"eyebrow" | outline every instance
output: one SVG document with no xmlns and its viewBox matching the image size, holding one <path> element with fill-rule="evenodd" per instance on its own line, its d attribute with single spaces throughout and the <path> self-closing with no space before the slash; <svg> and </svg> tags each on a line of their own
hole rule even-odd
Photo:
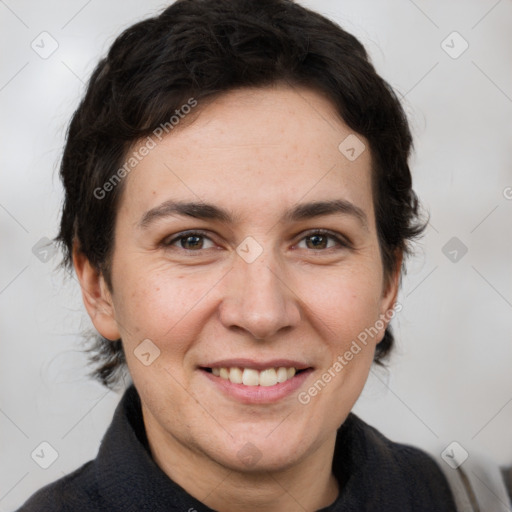
<svg viewBox="0 0 512 512">
<path fill-rule="evenodd" d="M 212 204 L 201 202 L 188 202 L 168 200 L 144 213 L 139 223 L 139 228 L 146 229 L 157 220 L 168 217 L 177 216 L 190 217 L 198 219 L 219 221 L 228 224 L 234 224 L 238 218 L 229 211 Z M 284 212 L 279 222 L 295 222 L 323 216 L 339 214 L 351 216 L 357 219 L 365 229 L 368 229 L 368 220 L 366 214 L 361 208 L 346 200 L 338 199 L 325 201 L 316 201 L 299 204 Z"/>
</svg>

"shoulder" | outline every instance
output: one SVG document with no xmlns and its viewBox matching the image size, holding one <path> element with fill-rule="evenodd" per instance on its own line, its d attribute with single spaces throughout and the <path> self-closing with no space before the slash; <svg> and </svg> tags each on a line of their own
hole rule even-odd
<svg viewBox="0 0 512 512">
<path fill-rule="evenodd" d="M 439 445 L 436 450 L 427 452 L 412 446 L 394 442 L 356 416 L 351 414 L 349 418 L 351 428 L 356 432 L 355 439 L 361 439 L 367 457 L 374 458 L 384 465 L 386 474 L 393 475 L 395 481 L 402 480 L 403 488 L 408 494 L 413 492 L 419 500 L 443 496 L 449 501 L 453 499 L 453 510 L 497 512 L 507 509 L 511 505 L 503 477 L 499 467 L 490 457 L 473 449 L 460 461 L 452 460 L 452 464 L 446 463 L 446 457 L 447 447 Z"/>
<path fill-rule="evenodd" d="M 350 450 L 352 462 L 349 469 L 355 479 L 364 482 L 359 486 L 372 494 L 374 501 L 390 504 L 403 510 L 433 510 L 451 512 L 456 510 L 453 496 L 449 483 L 436 462 L 429 454 L 419 448 L 394 442 L 353 414 L 350 414 L 344 425 L 345 434 L 341 434 L 344 442 L 351 445 Z"/>
<path fill-rule="evenodd" d="M 98 494 L 95 475 L 93 467 L 93 461 L 90 461 L 68 475 L 40 489 L 27 500 L 16 512 L 72 512 L 76 511 L 85 512 L 99 509 L 100 504 L 100 498 Z"/>
<path fill-rule="evenodd" d="M 419 448 L 410 445 L 398 443 L 391 440 L 384 435 L 375 428 L 369 425 L 352 413 L 346 421 L 350 421 L 351 427 L 357 432 L 357 436 L 364 444 L 364 449 L 369 457 L 375 458 L 386 465 L 391 465 L 394 471 L 396 470 L 399 476 L 405 476 L 407 481 L 416 480 L 439 482 L 446 482 L 442 472 L 436 462 L 431 455 Z"/>
</svg>

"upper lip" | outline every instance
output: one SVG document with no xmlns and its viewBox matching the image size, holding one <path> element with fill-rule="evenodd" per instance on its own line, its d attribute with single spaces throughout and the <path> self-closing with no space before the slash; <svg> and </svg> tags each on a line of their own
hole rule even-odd
<svg viewBox="0 0 512 512">
<path fill-rule="evenodd" d="M 227 359 L 205 364 L 199 366 L 202 368 L 215 368 L 213 367 L 222 368 L 230 368 L 234 367 L 255 369 L 260 371 L 266 369 L 284 367 L 289 368 L 293 367 L 299 370 L 310 368 L 311 365 L 299 361 L 288 359 L 275 359 L 264 361 L 259 361 L 248 358 L 237 358 L 235 359 Z"/>
</svg>

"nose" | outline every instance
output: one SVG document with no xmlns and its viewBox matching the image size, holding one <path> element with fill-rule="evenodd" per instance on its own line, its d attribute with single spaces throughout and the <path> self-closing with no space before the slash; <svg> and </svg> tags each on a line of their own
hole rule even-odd
<svg viewBox="0 0 512 512">
<path fill-rule="evenodd" d="M 219 307 L 220 319 L 226 328 L 247 331 L 254 339 L 263 340 L 284 332 L 298 325 L 301 319 L 300 308 L 298 299 L 293 292 L 287 277 L 278 264 L 264 253 L 250 264 L 237 256 L 232 269 L 228 274 L 225 283 L 225 294 Z"/>
</svg>

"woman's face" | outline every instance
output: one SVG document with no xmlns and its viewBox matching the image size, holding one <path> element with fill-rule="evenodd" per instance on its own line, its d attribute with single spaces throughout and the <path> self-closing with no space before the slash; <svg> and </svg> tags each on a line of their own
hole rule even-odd
<svg viewBox="0 0 512 512">
<path fill-rule="evenodd" d="M 303 89 L 278 87 L 232 91 L 205 107 L 191 124 L 179 126 L 157 143 L 127 177 L 117 217 L 112 265 L 112 292 L 104 295 L 111 305 L 110 320 L 97 320 L 96 327 L 107 337 L 121 336 L 130 372 L 142 400 L 145 425 L 150 439 L 168 440 L 193 453 L 238 471 L 286 469 L 304 460 L 331 439 L 352 408 L 367 379 L 376 344 L 381 340 L 387 323 L 381 319 L 394 304 L 398 277 L 385 281 L 377 237 L 371 187 L 371 158 L 367 141 L 354 134 L 337 116 L 333 106 L 319 94 Z M 357 336 L 374 327 L 364 345 Z"/>
</svg>

